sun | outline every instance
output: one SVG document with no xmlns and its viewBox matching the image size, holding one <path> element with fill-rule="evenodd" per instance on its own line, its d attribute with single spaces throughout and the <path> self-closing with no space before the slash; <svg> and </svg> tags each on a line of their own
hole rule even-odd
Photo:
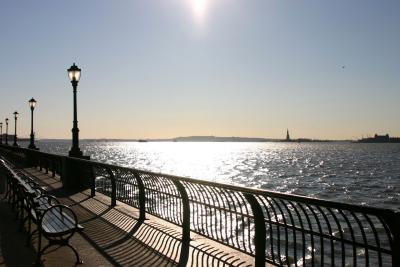
<svg viewBox="0 0 400 267">
<path fill-rule="evenodd" d="M 191 0 L 191 4 L 194 17 L 197 23 L 202 24 L 205 22 L 205 19 L 209 3 L 209 0 Z"/>
</svg>

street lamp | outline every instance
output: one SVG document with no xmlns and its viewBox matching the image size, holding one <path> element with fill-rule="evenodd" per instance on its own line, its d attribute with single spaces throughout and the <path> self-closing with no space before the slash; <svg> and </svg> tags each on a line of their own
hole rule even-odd
<svg viewBox="0 0 400 267">
<path fill-rule="evenodd" d="M 17 119 L 19 114 L 16 110 L 13 114 L 14 114 L 15 124 L 14 140 L 13 146 L 18 146 L 17 141 Z"/>
<path fill-rule="evenodd" d="M 74 64 L 67 70 L 73 89 L 73 113 L 74 111 L 73 118 L 72 139 L 72 146 L 70 151 L 69 152 L 69 156 L 72 157 L 81 157 L 84 155 L 83 154 L 79 147 L 79 133 L 77 117 L 77 99 L 76 95 L 77 91 L 77 87 L 81 74 L 81 69 L 77 67 L 74 62 Z"/>
<path fill-rule="evenodd" d="M 3 137 L 2 128 L 3 124 L 4 123 L 0 122 L 0 144 L 2 144 Z"/>
<path fill-rule="evenodd" d="M 30 149 L 37 149 L 34 143 L 34 139 L 33 122 L 33 112 L 37 102 L 36 101 L 33 97 L 28 101 L 31 111 L 31 130 L 30 139 L 30 143 L 28 147 Z"/>
<path fill-rule="evenodd" d="M 9 119 L 7 118 L 5 119 L 6 125 L 6 131 L 5 140 L 5 144 L 8 145 L 8 123 Z"/>
</svg>

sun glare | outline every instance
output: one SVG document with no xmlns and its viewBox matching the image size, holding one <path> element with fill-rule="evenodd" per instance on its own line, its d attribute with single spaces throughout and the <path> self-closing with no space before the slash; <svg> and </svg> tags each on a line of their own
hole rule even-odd
<svg viewBox="0 0 400 267">
<path fill-rule="evenodd" d="M 191 0 L 192 4 L 192 8 L 194 17 L 196 21 L 196 23 L 201 24 L 203 24 L 205 20 L 206 15 L 209 2 L 209 0 Z"/>
</svg>

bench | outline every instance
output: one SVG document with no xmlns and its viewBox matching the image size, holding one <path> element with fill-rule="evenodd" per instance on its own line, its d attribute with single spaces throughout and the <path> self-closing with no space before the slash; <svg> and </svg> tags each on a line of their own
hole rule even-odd
<svg viewBox="0 0 400 267">
<path fill-rule="evenodd" d="M 69 244 L 69 239 L 77 232 L 81 232 L 84 228 L 78 222 L 76 215 L 68 206 L 61 205 L 56 198 L 50 195 L 46 195 L 44 190 L 34 180 L 22 173 L 18 173 L 11 168 L 4 160 L 0 159 L 0 166 L 2 170 L 6 175 L 8 191 L 7 192 L 8 199 L 14 209 L 16 210 L 17 216 L 20 220 L 21 228 L 28 222 L 28 228 L 27 245 L 35 232 L 38 232 L 38 248 L 36 264 L 40 264 L 40 258 L 47 249 L 53 245 L 66 246 L 70 247 L 73 251 L 76 257 L 76 263 L 79 264 L 83 263 L 76 249 Z M 42 236 L 48 240 L 48 244 L 42 249 Z M 37 225 L 37 229 L 31 232 L 31 226 L 32 222 Z"/>
<path fill-rule="evenodd" d="M 75 213 L 67 206 L 59 204 L 51 206 L 45 210 L 40 218 L 38 225 L 39 233 L 39 241 L 37 258 L 36 263 L 39 263 L 41 255 L 50 247 L 54 245 L 67 246 L 72 249 L 76 257 L 76 263 L 79 264 L 84 263 L 79 257 L 77 250 L 72 246 L 69 243 L 70 238 L 77 232 L 81 232 L 84 228 L 79 224 Z M 41 250 L 41 244 L 42 236 L 46 238 L 50 242 Z"/>
</svg>

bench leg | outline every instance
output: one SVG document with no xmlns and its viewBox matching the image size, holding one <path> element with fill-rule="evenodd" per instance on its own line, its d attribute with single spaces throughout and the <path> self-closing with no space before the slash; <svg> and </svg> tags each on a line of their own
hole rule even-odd
<svg viewBox="0 0 400 267">
<path fill-rule="evenodd" d="M 39 247 L 37 256 L 36 261 L 36 265 L 39 265 L 40 263 L 40 259 L 42 254 L 44 254 L 45 250 L 54 245 L 67 246 L 74 252 L 76 259 L 76 264 L 83 264 L 83 260 L 81 260 L 77 251 L 73 246 L 68 243 L 62 244 L 57 243 L 53 243 L 50 239 L 49 242 L 43 249 L 40 249 L 40 245 Z M 41 239 L 39 236 L 39 244 L 41 244 Z"/>
<path fill-rule="evenodd" d="M 24 204 L 22 200 L 20 207 L 19 217 L 20 225 L 19 231 L 23 231 L 25 224 L 26 221 L 24 217 L 25 214 L 24 209 Z"/>
<path fill-rule="evenodd" d="M 6 189 L 6 193 L 3 198 L 3 200 L 9 200 L 10 196 L 10 187 L 8 183 L 7 184 Z"/>
<path fill-rule="evenodd" d="M 66 246 L 70 247 L 74 253 L 76 258 L 76 264 L 83 264 L 83 260 L 80 259 L 79 256 L 78 252 L 76 250 L 73 246 L 68 243 L 67 242 Z"/>
<path fill-rule="evenodd" d="M 52 245 L 50 242 L 49 244 L 45 246 L 41 251 L 39 248 L 36 260 L 36 265 L 39 266 L 40 264 L 40 260 L 41 256 L 47 248 L 48 248 Z"/>
<path fill-rule="evenodd" d="M 35 262 L 38 267 L 40 263 L 40 259 L 42 252 L 41 247 L 41 243 L 42 235 L 40 230 L 38 230 L 38 246 L 37 253 L 36 262 Z"/>
<path fill-rule="evenodd" d="M 26 246 L 29 247 L 30 245 L 30 241 L 34 231 L 33 230 L 31 234 L 32 226 L 31 218 L 28 214 L 29 218 L 28 216 L 28 233 L 26 241 Z"/>
</svg>

